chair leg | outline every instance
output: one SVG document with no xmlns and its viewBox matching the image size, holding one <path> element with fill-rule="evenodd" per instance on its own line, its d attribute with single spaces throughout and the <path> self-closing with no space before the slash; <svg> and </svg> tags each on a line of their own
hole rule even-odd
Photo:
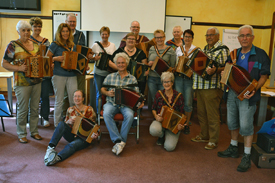
<svg viewBox="0 0 275 183">
<path fill-rule="evenodd" d="M 2 126 L 3 130 L 4 133 L 5 131 L 4 122 L 3 121 L 3 117 L 1 117 Z"/>
</svg>

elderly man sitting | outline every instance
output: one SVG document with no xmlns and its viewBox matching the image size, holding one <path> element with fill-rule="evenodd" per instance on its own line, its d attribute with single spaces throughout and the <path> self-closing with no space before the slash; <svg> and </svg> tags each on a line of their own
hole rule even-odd
<svg viewBox="0 0 275 183">
<path fill-rule="evenodd" d="M 127 71 L 127 67 L 129 63 L 130 59 L 126 53 L 119 53 L 114 57 L 114 61 L 117 66 L 118 70 L 117 72 L 108 75 L 103 82 L 103 86 L 101 90 L 102 94 L 107 95 L 107 101 L 105 105 L 104 103 L 103 110 L 103 116 L 108 130 L 110 134 L 111 139 L 115 144 L 112 149 L 112 152 L 119 156 L 126 144 L 127 136 L 132 124 L 134 117 L 134 111 L 128 107 L 115 104 L 115 97 L 114 99 L 115 93 L 114 88 L 109 88 L 103 87 L 106 86 L 110 86 L 126 87 L 134 90 L 137 92 L 139 91 L 138 87 L 133 86 L 133 84 L 138 84 L 136 78 Z M 124 120 L 123 120 L 120 132 L 119 131 L 113 118 L 118 112 L 122 113 Z M 144 104 L 140 104 L 139 108 L 142 108 Z M 132 85 L 130 88 L 126 86 Z"/>
</svg>

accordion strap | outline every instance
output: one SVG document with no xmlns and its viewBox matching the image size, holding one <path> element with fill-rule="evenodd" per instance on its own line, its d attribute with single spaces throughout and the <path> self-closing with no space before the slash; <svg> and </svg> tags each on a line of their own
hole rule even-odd
<svg viewBox="0 0 275 183">
<path fill-rule="evenodd" d="M 186 52 L 184 50 L 183 45 L 181 45 L 180 48 L 183 54 L 182 56 L 185 56 L 186 54 Z"/>
<path fill-rule="evenodd" d="M 162 90 L 158 90 L 158 91 L 164 100 L 171 109 L 173 109 L 174 106 L 181 94 L 182 93 L 178 93 L 178 94 L 173 103 L 172 106 L 171 106 L 161 91 Z"/>
<path fill-rule="evenodd" d="M 76 106 L 73 106 L 73 107 L 81 117 L 85 117 L 85 115 L 88 109 L 88 106 L 85 107 L 84 114 L 82 114 Z"/>
<path fill-rule="evenodd" d="M 135 87 L 139 85 L 137 84 L 129 84 L 127 85 L 120 86 L 112 85 L 102 85 L 102 87 L 109 88 L 122 88 L 131 87 Z"/>
<path fill-rule="evenodd" d="M 70 49 L 64 45 L 62 44 L 60 44 L 56 41 L 53 42 L 67 50 L 68 51 L 72 51 L 73 47 L 70 48 L 72 49 Z"/>
<path fill-rule="evenodd" d="M 171 47 L 172 46 L 168 46 L 164 51 L 161 56 L 159 53 L 159 50 L 158 50 L 156 45 L 154 45 L 157 55 L 161 58 L 162 58 Z"/>
<path fill-rule="evenodd" d="M 104 52 L 106 55 L 107 53 L 102 44 L 98 41 L 95 42 L 101 47 L 101 48 Z"/>
<path fill-rule="evenodd" d="M 32 56 L 35 56 L 33 54 L 29 52 L 27 48 L 18 40 L 14 41 L 11 42 L 14 42 L 18 45 L 26 52 Z"/>
<path fill-rule="evenodd" d="M 236 63 L 237 53 L 237 49 L 234 49 L 234 50 L 230 52 L 230 55 L 233 65 L 237 64 Z"/>
<path fill-rule="evenodd" d="M 144 37 L 144 35 L 142 35 L 140 39 L 139 43 L 141 43 Z"/>
<path fill-rule="evenodd" d="M 187 57 L 192 54 L 192 53 L 198 49 L 199 49 L 199 47 L 195 47 L 187 56 Z"/>
<path fill-rule="evenodd" d="M 80 31 L 80 34 L 78 40 L 77 45 L 79 45 L 80 40 L 83 33 Z"/>
</svg>

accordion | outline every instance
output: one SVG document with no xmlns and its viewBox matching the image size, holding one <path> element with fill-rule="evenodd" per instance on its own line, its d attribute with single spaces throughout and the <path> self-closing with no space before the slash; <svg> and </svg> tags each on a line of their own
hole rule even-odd
<svg viewBox="0 0 275 183">
<path fill-rule="evenodd" d="M 128 107 L 135 111 L 137 110 L 140 105 L 141 105 L 144 100 L 144 96 L 143 95 L 136 92 L 132 90 L 123 88 L 116 88 L 115 91 L 115 104 L 119 105 L 123 105 Z"/>
<path fill-rule="evenodd" d="M 227 85 L 229 87 L 237 94 L 237 98 L 242 101 L 245 98 L 243 97 L 253 91 L 256 87 L 258 83 L 255 79 L 252 79 L 247 70 L 239 66 L 227 63 L 224 70 L 224 73 L 222 77 L 220 82 L 223 84 Z"/>
<path fill-rule="evenodd" d="M 86 69 L 88 64 L 88 60 L 87 59 L 83 54 L 75 52 L 67 51 L 63 51 L 62 55 L 64 56 L 64 60 L 61 64 L 61 67 L 66 70 L 74 70 L 76 71 L 80 74 L 85 75 Z"/>
<path fill-rule="evenodd" d="M 76 52 L 81 54 L 84 55 L 87 59 L 88 57 L 88 56 L 91 52 L 92 54 L 92 49 L 91 49 L 88 47 L 80 45 L 76 45 Z"/>
<path fill-rule="evenodd" d="M 189 60 L 189 58 L 185 56 L 179 56 L 178 59 L 179 57 L 178 63 L 176 67 L 175 72 L 177 72 L 185 75 L 190 78 L 192 75 L 193 74 L 191 69 L 186 65 Z"/>
<path fill-rule="evenodd" d="M 156 45 L 155 38 L 153 38 L 153 39 L 147 42 L 143 42 L 136 44 L 136 48 L 138 48 L 142 50 L 146 55 L 147 59 L 148 58 L 149 50 L 151 47 L 152 46 Z"/>
<path fill-rule="evenodd" d="M 185 124 L 186 120 L 186 116 L 183 114 L 170 108 L 167 106 L 162 106 L 162 108 L 160 114 L 163 118 L 162 125 L 162 127 L 171 131 L 175 134 L 179 133 L 178 132 L 178 124 Z"/>
<path fill-rule="evenodd" d="M 53 75 L 53 71 L 51 66 L 52 62 L 53 64 L 52 57 L 40 56 L 35 56 L 31 57 L 27 57 L 25 60 L 25 62 L 27 66 L 27 70 L 25 74 L 25 77 L 38 78 L 48 77 L 52 77 Z"/>
<path fill-rule="evenodd" d="M 204 52 L 199 49 L 197 49 L 193 54 L 189 61 L 188 61 L 186 65 L 192 69 L 193 71 L 204 79 L 209 80 L 211 79 L 211 75 L 208 75 L 206 71 L 206 68 L 211 67 L 214 65 L 216 67 L 218 67 L 218 63 L 210 59 Z"/>
<path fill-rule="evenodd" d="M 155 71 L 160 77 L 162 73 L 163 72 L 167 71 L 171 71 L 174 69 L 170 67 L 169 66 L 164 60 L 159 57 L 156 57 L 153 64 L 151 68 L 151 70 Z"/>
<path fill-rule="evenodd" d="M 104 52 L 100 52 L 99 55 L 101 57 L 100 60 L 96 61 L 95 64 L 98 69 L 105 70 L 107 71 L 109 67 L 109 65 L 110 55 Z"/>
<path fill-rule="evenodd" d="M 93 134 L 98 132 L 100 127 L 95 123 L 89 119 L 84 117 L 76 116 L 74 124 L 72 128 L 71 133 L 72 133 L 78 136 L 87 142 L 90 143 L 92 142 L 93 138 L 92 139 Z"/>
<path fill-rule="evenodd" d="M 146 76 L 144 75 L 147 70 L 148 70 L 149 66 L 145 64 L 141 63 L 131 60 L 130 60 L 129 64 L 127 68 L 127 69 L 130 73 L 131 75 L 135 76 L 138 82 L 144 82 L 146 80 Z"/>
</svg>

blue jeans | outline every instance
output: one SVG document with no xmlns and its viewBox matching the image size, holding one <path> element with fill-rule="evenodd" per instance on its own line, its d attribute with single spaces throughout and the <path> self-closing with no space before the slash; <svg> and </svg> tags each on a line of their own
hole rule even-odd
<svg viewBox="0 0 275 183">
<path fill-rule="evenodd" d="M 101 96 L 101 90 L 103 82 L 106 77 L 107 76 L 102 76 L 95 73 L 94 74 L 94 81 L 96 89 L 96 108 L 95 112 L 99 111 L 98 110 L 98 100 Z"/>
<path fill-rule="evenodd" d="M 41 85 L 41 107 L 40 114 L 43 118 L 44 119 L 48 121 L 49 119 L 50 108 L 49 97 L 50 90 L 52 89 L 51 78 L 44 78 Z"/>
<path fill-rule="evenodd" d="M 88 143 L 79 137 L 75 137 L 75 135 L 71 133 L 71 129 L 72 130 L 65 122 L 61 121 L 55 129 L 55 130 L 51 139 L 50 144 L 57 146 L 57 145 L 62 137 L 63 136 L 65 140 L 66 140 L 71 143 L 66 145 L 62 151 L 57 154 L 63 159 L 61 160 L 63 160 L 67 158 L 77 151 L 85 148 L 89 146 L 89 143 Z"/>
<path fill-rule="evenodd" d="M 242 136 L 249 136 L 254 134 L 254 127 L 253 123 L 254 119 L 254 115 L 256 110 L 256 105 L 250 106 L 249 105 L 249 100 L 247 99 L 243 99 L 245 100 L 241 101 L 238 99 L 236 94 L 230 89 L 228 94 L 227 105 L 227 121 L 229 130 L 233 130 L 240 129 L 239 132 Z"/>
<path fill-rule="evenodd" d="M 193 80 L 191 79 L 186 79 L 182 77 L 178 76 L 175 76 L 175 90 L 181 93 L 183 93 L 182 94 L 184 98 L 184 111 L 188 112 L 192 112 L 193 94 Z"/>
<path fill-rule="evenodd" d="M 159 77 L 155 77 L 149 76 L 148 79 L 148 86 L 150 94 L 152 98 L 152 101 L 154 101 L 155 96 L 158 90 L 163 90 L 164 88 L 161 82 L 161 78 Z"/>
<path fill-rule="evenodd" d="M 114 106 L 112 103 L 108 102 L 103 106 L 103 114 L 104 120 L 110 135 L 111 140 L 114 142 L 118 140 L 125 142 L 127 141 L 127 136 L 133 122 L 134 116 L 134 111 L 131 109 L 127 107 L 123 106 L 117 106 L 119 105 Z M 114 118 L 115 114 L 120 113 L 118 112 L 122 113 L 124 119 L 123 120 L 120 132 L 119 131 L 114 120 Z"/>
</svg>

